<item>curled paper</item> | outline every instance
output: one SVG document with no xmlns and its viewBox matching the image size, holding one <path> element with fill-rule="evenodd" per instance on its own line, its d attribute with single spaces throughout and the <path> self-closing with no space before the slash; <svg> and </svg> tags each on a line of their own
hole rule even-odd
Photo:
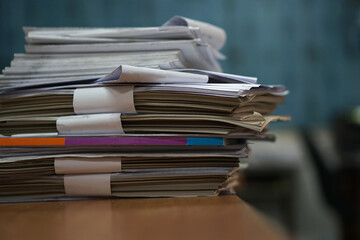
<svg viewBox="0 0 360 240">
<path fill-rule="evenodd" d="M 78 196 L 76 197 L 85 196 L 111 196 L 111 174 L 80 174 L 76 175 L 64 175 L 64 184 L 65 192 L 66 196 Z"/>
<path fill-rule="evenodd" d="M 131 83 L 137 82 L 146 83 L 183 83 L 187 82 L 194 83 L 208 83 L 208 78 L 207 76 L 189 73 L 176 72 L 172 71 L 163 70 L 147 68 L 143 68 L 130 66 L 126 65 L 122 65 L 122 72 L 118 81 L 120 82 Z"/>
<path fill-rule="evenodd" d="M 163 26 L 183 26 L 196 27 L 200 28 L 200 30 L 202 34 L 203 39 L 213 47 L 218 50 L 220 50 L 224 45 L 226 41 L 226 32 L 221 28 L 211 24 L 204 22 L 191 19 L 179 16 L 174 16 L 174 17 L 167 21 Z"/>
<path fill-rule="evenodd" d="M 208 76 L 198 74 L 183 72 L 177 72 L 165 70 L 156 69 L 123 65 L 121 65 L 111 73 L 102 78 L 99 79 L 98 82 L 109 83 L 207 83 L 209 79 Z"/>
</svg>

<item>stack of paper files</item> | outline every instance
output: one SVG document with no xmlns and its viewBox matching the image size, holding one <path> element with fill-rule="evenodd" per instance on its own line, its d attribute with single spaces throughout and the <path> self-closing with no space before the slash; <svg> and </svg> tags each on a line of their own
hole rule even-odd
<svg viewBox="0 0 360 240">
<path fill-rule="evenodd" d="M 196 41 L 199 36 L 213 57 L 219 55 L 216 51 L 225 43 L 225 33 L 221 29 L 207 24 L 179 17 L 175 17 L 160 28 L 100 29 L 56 29 L 26 28 L 27 49 L 29 60 L 27 68 L 25 62 L 5 69 L 1 78 L 0 101 L 0 166 L 0 201 L 15 201 L 69 199 L 80 197 L 146 197 L 209 196 L 231 191 L 238 182 L 238 173 L 248 165 L 242 161 L 249 153 L 246 139 L 274 140 L 274 136 L 266 133 L 269 122 L 290 119 L 285 116 L 271 116 L 277 105 L 283 102 L 287 91 L 283 86 L 268 86 L 257 84 L 255 78 L 215 72 L 218 68 L 201 67 L 193 62 L 199 60 L 187 55 L 190 69 L 162 70 L 160 65 L 147 65 L 147 56 L 164 52 L 154 42 L 168 41 L 172 44 L 178 41 Z M 106 62 L 97 71 L 95 62 L 112 55 L 127 56 L 120 61 L 113 59 L 111 64 Z M 93 54 L 98 59 L 88 65 L 85 57 L 99 51 L 105 54 Z M 125 44 L 130 44 L 131 54 L 118 49 Z M 75 58 L 83 58 L 74 65 L 65 66 Z M 193 35 L 187 40 L 180 40 L 185 32 Z M 108 49 L 117 49 L 109 55 Z M 149 49 L 141 48 L 145 44 Z"/>
<path fill-rule="evenodd" d="M 239 168 L 239 158 L 244 158 L 248 156 L 248 150 L 246 144 L 240 142 L 225 146 L 226 137 L 205 137 L 165 136 L 154 135 L 148 136 L 131 136 L 103 137 L 40 138 L 36 139 L 26 138 L 1 138 L 2 152 L 0 179 L 1 199 L 8 200 L 72 196 L 71 188 L 76 186 L 67 184 L 67 180 L 75 176 L 79 176 L 79 181 L 86 181 L 85 185 L 80 186 L 80 192 L 75 192 L 74 196 L 82 196 L 81 191 L 90 191 L 86 187 L 93 181 L 97 184 L 91 177 L 102 176 L 105 182 L 97 188 L 98 192 L 86 192 L 83 196 L 122 196 L 126 197 L 167 196 L 191 196 L 212 195 L 236 181 L 235 175 Z M 103 192 L 111 188 L 106 194 Z"/>
<path fill-rule="evenodd" d="M 162 133 L 193 133 L 226 134 L 233 132 L 261 132 L 271 120 L 282 120 L 282 117 L 266 116 L 274 110 L 278 104 L 284 101 L 284 95 L 288 92 L 281 86 L 267 86 L 255 84 L 222 84 L 218 83 L 198 84 L 157 84 L 123 85 L 120 81 L 123 77 L 120 75 L 119 81 L 109 81 L 89 87 L 78 87 L 74 89 L 74 85 L 66 85 L 58 86 L 54 89 L 48 88 L 36 88 L 17 90 L 3 93 L 0 100 L 2 105 L 0 121 L 0 134 L 7 135 L 35 133 L 85 134 Z M 174 75 L 181 80 L 181 76 L 191 79 L 195 79 L 199 76 L 208 76 L 188 73 L 170 72 L 163 70 L 146 69 L 147 77 L 153 75 L 161 80 L 163 75 Z M 131 67 L 133 71 L 128 77 L 139 76 L 144 69 L 137 67 Z M 163 82 L 170 82 L 166 78 Z"/>
</svg>

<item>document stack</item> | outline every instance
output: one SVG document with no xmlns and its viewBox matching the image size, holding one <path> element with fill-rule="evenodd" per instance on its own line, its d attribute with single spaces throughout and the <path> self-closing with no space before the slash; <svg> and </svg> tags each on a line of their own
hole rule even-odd
<svg viewBox="0 0 360 240">
<path fill-rule="evenodd" d="M 288 91 L 282 86 L 269 86 L 256 83 L 256 78 L 222 73 L 218 60 L 224 57 L 219 51 L 225 43 L 226 37 L 224 30 L 209 24 L 181 17 L 174 17 L 160 27 L 138 28 L 25 28 L 26 54 L 15 54 L 11 66 L 4 69 L 0 79 L 0 192 L 0 202 L 73 199 L 95 197 L 157 197 L 212 196 L 230 192 L 238 183 L 238 173 L 248 165 L 241 160 L 248 157 L 247 139 L 273 140 L 273 136 L 266 133 L 269 122 L 290 119 L 285 116 L 269 116 L 283 100 Z"/>
</svg>

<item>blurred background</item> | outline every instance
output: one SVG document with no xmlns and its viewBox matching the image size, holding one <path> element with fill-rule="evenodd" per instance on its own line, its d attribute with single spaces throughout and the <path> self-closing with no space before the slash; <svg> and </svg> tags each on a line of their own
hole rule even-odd
<svg viewBox="0 0 360 240">
<path fill-rule="evenodd" d="M 290 91 L 287 101 L 278 109 L 277 114 L 291 115 L 293 120 L 287 124 L 282 123 L 273 125 L 273 131 L 277 136 L 277 144 L 255 142 L 251 145 L 253 152 L 250 162 L 251 166 L 245 173 L 243 187 L 238 191 L 241 197 L 261 210 L 271 219 L 291 231 L 296 239 L 360 239 L 360 205 L 359 200 L 360 184 L 360 130 L 360 72 L 360 0 L 259 0 L 255 1 L 235 0 L 188 0 L 176 1 L 154 0 L 66 0 L 58 1 L 24 0 L 0 0 L 0 68 L 8 66 L 15 52 L 19 53 L 24 52 L 24 37 L 22 26 L 72 26 L 95 27 L 124 27 L 159 26 L 175 15 L 179 15 L 204 21 L 217 25 L 225 29 L 228 37 L 226 45 L 222 51 L 228 58 L 221 63 L 225 72 L 258 77 L 261 84 L 284 84 Z"/>
</svg>

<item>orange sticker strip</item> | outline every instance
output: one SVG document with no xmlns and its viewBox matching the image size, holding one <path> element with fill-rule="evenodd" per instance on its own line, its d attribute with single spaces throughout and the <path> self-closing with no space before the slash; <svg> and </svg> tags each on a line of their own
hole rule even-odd
<svg viewBox="0 0 360 240">
<path fill-rule="evenodd" d="M 0 138 L 0 146 L 40 146 L 38 145 L 45 146 L 52 146 L 65 145 L 65 138 Z"/>
</svg>

